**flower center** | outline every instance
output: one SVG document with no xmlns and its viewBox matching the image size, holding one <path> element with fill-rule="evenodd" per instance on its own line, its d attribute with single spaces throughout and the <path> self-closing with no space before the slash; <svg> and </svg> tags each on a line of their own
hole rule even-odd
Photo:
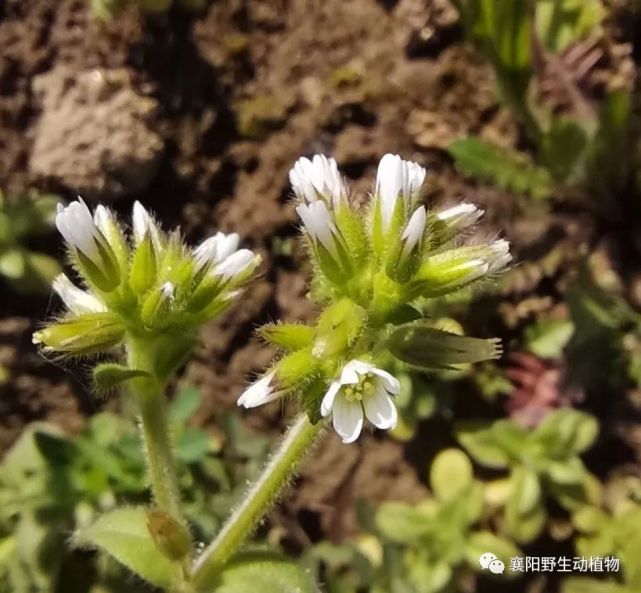
<svg viewBox="0 0 641 593">
<path fill-rule="evenodd" d="M 343 394 L 347 401 L 351 402 L 356 401 L 361 401 L 365 398 L 373 394 L 375 390 L 374 379 L 373 373 L 369 372 L 362 375 L 358 383 L 353 385 L 346 386 L 343 390 Z"/>
</svg>

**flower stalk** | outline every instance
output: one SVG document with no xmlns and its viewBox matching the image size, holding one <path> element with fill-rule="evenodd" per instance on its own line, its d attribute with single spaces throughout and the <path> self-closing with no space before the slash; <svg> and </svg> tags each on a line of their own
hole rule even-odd
<svg viewBox="0 0 641 593">
<path fill-rule="evenodd" d="M 249 489 L 239 505 L 213 541 L 205 550 L 196 562 L 192 576 L 193 585 L 197 591 L 209 591 L 213 585 L 217 576 L 227 561 L 249 537 L 278 499 L 280 495 L 296 474 L 301 462 L 317 440 L 322 431 L 324 423 L 311 424 L 306 413 L 300 413 L 285 435 L 279 448 L 264 468 L 259 478 Z"/>
</svg>

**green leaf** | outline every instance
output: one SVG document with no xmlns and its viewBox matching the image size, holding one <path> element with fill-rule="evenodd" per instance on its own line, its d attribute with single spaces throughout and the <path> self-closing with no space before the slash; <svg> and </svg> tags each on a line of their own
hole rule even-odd
<svg viewBox="0 0 641 593">
<path fill-rule="evenodd" d="M 505 520 L 507 529 L 517 542 L 528 543 L 537 537 L 543 528 L 546 517 L 545 510 L 542 504 L 541 495 L 541 488 L 538 476 L 533 472 L 522 467 L 516 467 L 513 471 L 511 478 L 511 489 L 505 511 Z"/>
<path fill-rule="evenodd" d="M 466 558 L 470 566 L 478 570 L 480 568 L 479 563 L 480 556 L 488 552 L 495 554 L 508 567 L 511 558 L 522 555 L 520 549 L 509 539 L 500 537 L 489 531 L 478 531 L 469 535 L 466 544 Z M 511 571 L 507 570 L 504 575 L 510 575 Z"/>
<path fill-rule="evenodd" d="M 474 137 L 457 140 L 447 148 L 450 155 L 455 159 L 457 167 L 464 174 L 485 181 L 512 192 L 520 194 L 526 194 L 535 199 L 540 200 L 549 198 L 553 190 L 552 181 L 546 169 L 534 165 L 525 154 L 507 150 Z"/>
<path fill-rule="evenodd" d="M 376 514 L 376 525 L 383 535 L 392 541 L 400 543 L 404 543 L 413 541 L 433 529 L 434 523 L 434 519 L 430 517 L 425 513 L 411 505 L 401 502 L 389 502 L 383 504 L 378 510 Z"/>
<path fill-rule="evenodd" d="M 600 580 L 584 577 L 569 577 L 564 579 L 562 584 L 561 593 L 629 593 L 626 588 L 611 580 Z"/>
<path fill-rule="evenodd" d="M 585 161 L 588 154 L 588 150 L 591 128 L 595 128 L 597 122 L 585 122 L 584 126 L 569 118 L 557 116 L 552 118 L 550 127 L 542 138 L 540 146 L 540 156 L 542 163 L 546 165 L 553 178 L 562 182 L 575 182 L 581 178 L 585 171 Z"/>
<path fill-rule="evenodd" d="M 200 406 L 202 399 L 202 395 L 199 389 L 195 387 L 188 387 L 180 389 L 171 402 L 168 415 L 170 423 L 175 427 L 182 427 L 190 420 Z"/>
<path fill-rule="evenodd" d="M 542 358 L 555 358 L 560 356 L 572 336 L 574 332 L 574 325 L 571 320 L 557 319 L 550 319 L 548 320 L 542 320 L 533 325 L 527 327 L 525 331 L 525 345 L 527 350 Z"/>
<path fill-rule="evenodd" d="M 148 528 L 145 508 L 131 507 L 118 509 L 102 515 L 91 526 L 76 531 L 73 539 L 75 546 L 102 549 L 111 555 L 119 562 L 146 581 L 158 587 L 171 590 L 180 577 L 180 566 L 171 562 L 155 545 Z"/>
<path fill-rule="evenodd" d="M 204 459 L 211 448 L 211 440 L 207 431 L 196 429 L 191 429 L 184 432 L 178 439 L 176 443 L 176 451 L 177 457 L 186 463 L 194 463 Z"/>
<path fill-rule="evenodd" d="M 424 324 L 409 324 L 394 331 L 388 340 L 388 347 L 391 353 L 403 362 L 422 368 L 449 368 L 453 365 L 468 363 L 474 363 L 499 357 L 501 352 L 500 342 L 495 339 L 481 339 L 462 336 L 428 326 Z"/>
<path fill-rule="evenodd" d="M 434 460 L 430 470 L 430 484 L 434 492 L 437 499 L 444 501 L 455 499 L 471 486 L 473 479 L 472 466 L 468 458 L 463 452 L 458 449 L 451 448 L 440 452 Z"/>
<path fill-rule="evenodd" d="M 455 426 L 456 437 L 459 442 L 474 459 L 479 463 L 487 467 L 498 469 L 504 468 L 508 466 L 510 458 L 506 451 L 497 443 L 492 431 L 492 426 L 482 422 L 461 422 Z"/>
<path fill-rule="evenodd" d="M 563 459 L 583 452 L 593 444 L 597 437 L 599 429 L 597 419 L 581 411 L 570 409 L 562 409 L 554 412 L 546 417 L 536 430 L 533 437 L 538 441 L 543 444 L 550 456 Z"/>
<path fill-rule="evenodd" d="M 144 371 L 135 369 L 131 369 L 125 366 L 115 363 L 103 363 L 94 367 L 93 374 L 94 383 L 97 389 L 101 391 L 107 391 L 115 388 L 123 383 L 132 379 L 144 377 L 151 378 L 150 374 Z"/>
<path fill-rule="evenodd" d="M 310 573 L 294 562 L 277 554 L 268 552 L 245 552 L 234 557 L 221 572 L 213 588 L 211 593 L 247 593 L 251 592 L 270 593 L 319 593 L 319 589 Z"/>
<path fill-rule="evenodd" d="M 51 432 L 40 431 L 36 430 L 33 435 L 35 444 L 42 457 L 51 465 L 69 465 L 77 456 L 77 449 L 75 445 L 72 441 L 61 435 L 52 434 Z"/>
</svg>

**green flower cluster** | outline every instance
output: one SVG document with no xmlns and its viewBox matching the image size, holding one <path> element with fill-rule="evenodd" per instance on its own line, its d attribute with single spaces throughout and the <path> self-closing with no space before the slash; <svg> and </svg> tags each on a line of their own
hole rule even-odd
<svg viewBox="0 0 641 593">
<path fill-rule="evenodd" d="M 262 328 L 262 336 L 282 349 L 285 355 L 259 380 L 242 393 L 238 404 L 252 408 L 297 391 L 312 421 L 332 414 L 334 427 L 346 443 L 356 440 L 366 419 L 379 428 L 393 428 L 398 418 L 392 397 L 400 391 L 397 379 L 373 365 L 376 355 L 385 349 L 407 364 L 422 368 L 440 368 L 497 357 L 501 348 L 495 340 L 479 340 L 449 333 L 431 325 L 424 312 L 427 299 L 450 294 L 484 278 L 495 276 L 511 262 L 508 242 L 501 239 L 485 244 L 462 245 L 461 237 L 484 213 L 474 205 L 465 203 L 433 213 L 418 203 L 426 174 L 425 168 L 387 153 L 380 162 L 372 198 L 364 207 L 357 206 L 337 168 L 336 162 L 321 155 L 299 159 L 289 174 L 297 200 L 297 209 L 314 267 L 311 297 L 324 307 L 315 325 L 279 324 Z"/>
<path fill-rule="evenodd" d="M 250 277 L 261 259 L 249 249 L 238 249 L 239 235 L 218 233 L 193 249 L 186 246 L 178 231 L 168 234 L 162 231 L 139 202 L 134 204 L 131 235 L 129 239 L 111 211 L 100 204 L 93 214 L 81 199 L 64 207 L 59 204 L 56 224 L 67 244 L 70 259 L 86 288 L 78 288 L 63 273 L 54 280 L 53 287 L 68 309 L 63 316 L 34 334 L 34 341 L 48 351 L 74 355 L 85 355 L 103 352 L 124 345 L 128 352 L 132 345 L 145 352 L 145 362 L 150 368 L 140 369 L 101 364 L 96 370 L 97 383 L 108 387 L 142 370 L 161 380 L 167 377 L 190 351 L 198 327 L 205 321 L 219 314 L 239 293 L 240 288 Z"/>
</svg>

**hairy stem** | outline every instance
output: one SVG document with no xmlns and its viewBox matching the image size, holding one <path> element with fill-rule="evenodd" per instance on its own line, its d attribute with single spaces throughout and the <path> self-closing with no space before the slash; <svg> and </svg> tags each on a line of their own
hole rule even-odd
<svg viewBox="0 0 641 593">
<path fill-rule="evenodd" d="M 278 450 L 266 465 L 257 481 L 252 485 L 239 505 L 224 525 L 213 542 L 204 551 L 195 564 L 192 577 L 196 590 L 209 591 L 215 581 L 216 576 L 225 563 L 247 539 L 276 501 L 281 493 L 296 473 L 300 463 L 321 432 L 323 423 L 311 425 L 305 413 L 301 413 L 286 433 Z"/>
<path fill-rule="evenodd" d="M 172 448 L 163 387 L 154 377 L 130 380 L 131 389 L 136 400 L 140 415 L 140 428 L 145 450 L 150 485 L 157 507 L 178 521 L 186 525 L 181 509 L 180 496 Z M 152 365 L 148 364 L 149 348 L 144 346 L 131 345 L 129 349 L 129 366 L 133 369 L 149 371 Z"/>
</svg>

